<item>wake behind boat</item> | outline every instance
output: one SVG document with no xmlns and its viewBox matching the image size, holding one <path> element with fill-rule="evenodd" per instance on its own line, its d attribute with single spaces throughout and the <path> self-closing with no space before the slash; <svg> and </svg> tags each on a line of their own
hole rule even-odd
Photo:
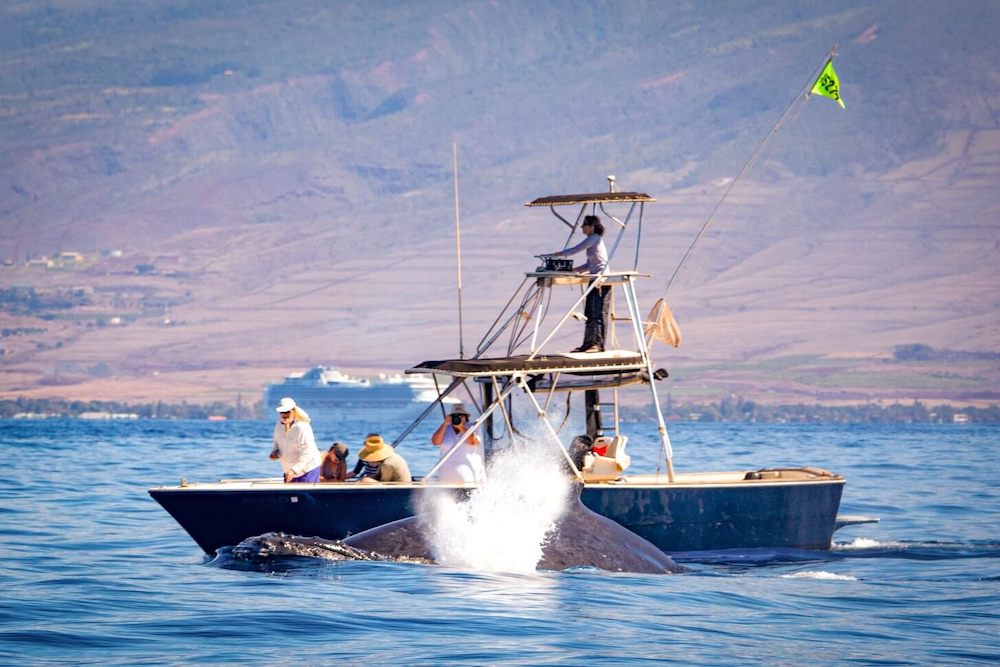
<svg viewBox="0 0 1000 667">
<path fill-rule="evenodd" d="M 427 360 L 406 371 L 442 378 L 435 400 L 392 443 L 399 448 L 422 421 L 440 411 L 444 402 L 469 399 L 476 407 L 477 418 L 448 454 L 456 453 L 473 432 L 483 441 L 487 458 L 506 451 L 533 457 L 533 447 L 554 447 L 569 461 L 568 442 L 586 432 L 595 444 L 582 467 L 572 466 L 577 479 L 583 483 L 582 503 L 669 552 L 764 547 L 828 549 L 835 529 L 858 520 L 837 516 L 845 478 L 816 466 L 758 468 L 720 472 L 677 472 L 656 386 L 668 374 L 654 364 L 650 350 L 655 337 L 679 344 L 677 328 L 665 303 L 658 302 L 646 318 L 641 313 L 635 285 L 643 276 L 637 271 L 639 235 L 634 237 L 635 257 L 630 268 L 611 271 L 617 249 L 630 231 L 641 228 L 645 205 L 656 200 L 644 193 L 611 192 L 553 196 L 533 200 L 528 206 L 547 207 L 569 231 L 566 248 L 589 216 L 600 215 L 615 232 L 609 245 L 607 266 L 597 274 L 575 273 L 556 259 L 530 270 L 469 359 Z M 461 496 L 475 490 L 474 484 L 449 484 L 435 480 L 441 460 L 425 476 L 408 483 L 373 484 L 331 483 L 284 484 L 277 480 L 237 480 L 154 488 L 149 491 L 208 554 L 253 536 L 274 532 L 337 539 L 412 515 L 422 496 L 443 489 Z M 592 290 L 607 287 L 611 301 L 606 350 L 568 351 L 560 332 L 576 325 L 576 316 Z M 659 435 L 655 441 L 631 442 L 623 427 L 627 406 L 620 399 L 623 392 L 644 392 Z M 655 447 L 660 462 L 656 470 L 633 471 L 627 448 Z M 563 216 L 558 209 L 579 207 L 575 220 Z"/>
</svg>

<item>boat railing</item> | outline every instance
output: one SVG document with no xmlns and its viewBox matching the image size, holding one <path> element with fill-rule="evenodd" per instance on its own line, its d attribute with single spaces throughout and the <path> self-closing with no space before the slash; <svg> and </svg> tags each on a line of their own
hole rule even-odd
<svg viewBox="0 0 1000 667">
<path fill-rule="evenodd" d="M 609 249 L 606 269 L 598 274 L 583 274 L 565 270 L 553 271 L 542 267 L 529 271 L 478 344 L 473 360 L 493 361 L 485 354 L 507 333 L 510 337 L 502 358 L 514 364 L 495 368 L 470 367 L 466 360 L 435 362 L 435 368 L 415 367 L 406 372 L 431 372 L 449 375 L 453 380 L 439 396 L 392 444 L 400 444 L 450 394 L 463 385 L 475 404 L 475 393 L 464 384 L 470 377 L 482 383 L 483 405 L 477 406 L 480 416 L 449 451 L 445 452 L 426 476 L 433 477 L 449 457 L 486 423 L 492 440 L 492 417 L 498 410 L 512 435 L 514 431 L 504 403 L 515 389 L 521 389 L 532 403 L 542 422 L 575 472 L 580 475 L 546 414 L 563 372 L 609 376 L 601 379 L 572 380 L 565 385 L 565 391 L 594 391 L 605 386 L 615 390 L 615 436 L 618 432 L 617 388 L 627 383 L 646 382 L 651 388 L 668 478 L 673 480 L 672 449 L 653 381 L 664 375 L 654 369 L 645 332 L 645 322 L 639 311 L 635 282 L 640 277 L 649 277 L 637 272 L 639 242 L 636 238 L 636 256 L 631 271 L 613 271 L 609 269 L 631 222 L 636 219 L 640 234 L 645 201 L 655 201 L 644 193 L 616 192 L 610 177 L 610 192 L 580 195 L 561 195 L 536 199 L 528 206 L 548 206 L 557 219 L 570 229 L 564 248 L 581 227 L 586 215 L 600 213 L 619 227 Z M 537 364 L 551 358 L 543 355 L 593 290 L 610 285 L 612 294 L 619 291 L 624 295 L 627 317 L 609 317 L 607 341 L 615 340 L 614 321 L 628 322 L 638 363 L 622 365 L 612 354 L 595 355 L 562 353 L 556 357 L 587 357 L 588 364 L 569 363 Z M 552 288 L 565 286 L 583 288 L 554 324 L 545 325 L 552 303 Z M 557 212 L 556 206 L 580 205 L 575 221 L 571 222 Z M 621 217 L 610 214 L 605 205 L 629 203 L 627 214 Z M 547 392 L 544 409 L 534 394 L 539 389 Z M 516 355 L 525 344 L 527 354 Z"/>
<path fill-rule="evenodd" d="M 596 275 L 588 274 L 575 274 L 579 277 L 566 276 L 563 272 L 537 272 L 527 273 L 528 277 L 535 277 L 539 288 L 543 290 L 559 285 L 587 284 L 581 294 L 539 343 L 537 341 L 545 315 L 544 311 L 538 312 L 536 317 L 532 317 L 534 324 L 530 348 L 530 357 L 534 359 L 552 340 L 586 300 L 589 294 L 595 289 L 605 286 L 619 286 L 626 291 L 626 300 L 634 291 L 633 280 L 643 275 L 633 271 L 621 272 L 605 272 Z M 631 317 L 626 321 L 631 321 Z"/>
</svg>

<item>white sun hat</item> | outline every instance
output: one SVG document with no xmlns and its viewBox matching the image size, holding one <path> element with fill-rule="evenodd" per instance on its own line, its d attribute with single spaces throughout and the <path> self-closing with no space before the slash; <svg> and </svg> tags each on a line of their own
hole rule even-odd
<svg viewBox="0 0 1000 667">
<path fill-rule="evenodd" d="M 281 399 L 275 411 L 280 413 L 292 411 L 296 408 L 296 403 L 291 397 L 285 397 Z"/>
</svg>

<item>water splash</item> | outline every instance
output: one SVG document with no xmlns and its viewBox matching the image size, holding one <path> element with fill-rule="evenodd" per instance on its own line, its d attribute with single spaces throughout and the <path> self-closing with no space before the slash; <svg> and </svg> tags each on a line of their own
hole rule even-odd
<svg viewBox="0 0 1000 667">
<path fill-rule="evenodd" d="M 446 494 L 431 495 L 425 498 L 419 511 L 429 519 L 427 539 L 437 562 L 443 565 L 473 570 L 516 573 L 533 572 L 542 556 L 543 547 L 548 533 L 565 510 L 571 483 L 563 469 L 558 453 L 537 443 L 527 443 L 496 454 L 491 460 L 487 470 L 487 481 L 474 491 L 463 501 Z"/>
<path fill-rule="evenodd" d="M 882 542 L 869 538 L 859 537 L 848 543 L 834 543 L 831 549 L 844 551 L 857 550 L 874 549 L 897 548 L 901 548 L 905 545 L 899 542 Z"/>
<path fill-rule="evenodd" d="M 835 543 L 830 552 L 841 558 L 898 558 L 914 560 L 941 560 L 975 558 L 994 558 L 1000 555 L 1000 543 L 993 541 L 950 542 L 929 541 L 925 542 L 907 541 L 882 541 L 866 538 L 857 538 L 851 543 Z"/>
<path fill-rule="evenodd" d="M 857 581 L 857 577 L 833 573 L 825 571 L 803 571 L 792 574 L 788 574 L 782 575 L 782 578 L 795 579 L 808 579 L 819 580 L 842 581 Z"/>
</svg>

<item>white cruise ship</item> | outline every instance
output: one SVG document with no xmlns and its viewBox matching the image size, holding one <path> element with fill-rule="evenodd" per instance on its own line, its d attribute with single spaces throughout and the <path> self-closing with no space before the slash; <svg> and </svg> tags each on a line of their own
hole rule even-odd
<svg viewBox="0 0 1000 667">
<path fill-rule="evenodd" d="M 291 397 L 309 413 L 325 413 L 363 409 L 400 411 L 410 407 L 424 407 L 435 400 L 437 393 L 432 376 L 419 374 L 411 375 L 380 375 L 374 378 L 349 376 L 334 367 L 317 366 L 303 372 L 294 372 L 286 376 L 283 382 L 266 385 L 263 398 L 265 409 L 277 405 L 282 397 Z"/>
</svg>

